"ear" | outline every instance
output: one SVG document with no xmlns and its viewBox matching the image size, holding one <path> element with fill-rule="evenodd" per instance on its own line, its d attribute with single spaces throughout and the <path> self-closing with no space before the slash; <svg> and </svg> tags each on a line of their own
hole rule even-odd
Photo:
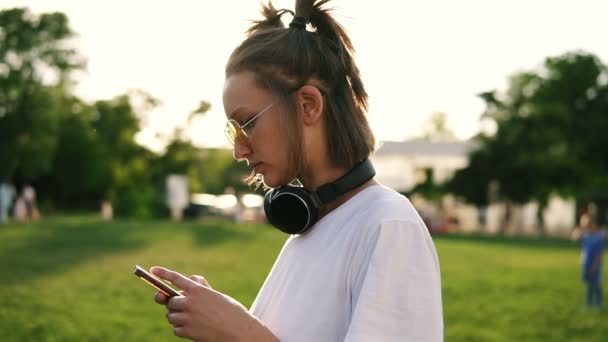
<svg viewBox="0 0 608 342">
<path fill-rule="evenodd" d="M 324 105 L 323 96 L 318 88 L 312 85 L 303 85 L 298 91 L 298 108 L 302 116 L 304 125 L 314 125 L 321 121 L 323 115 Z"/>
</svg>

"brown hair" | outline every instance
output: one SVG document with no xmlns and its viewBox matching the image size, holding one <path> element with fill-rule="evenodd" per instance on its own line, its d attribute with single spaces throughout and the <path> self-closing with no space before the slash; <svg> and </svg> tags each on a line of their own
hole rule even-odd
<svg viewBox="0 0 608 342">
<path fill-rule="evenodd" d="M 342 26 L 333 19 L 325 5 L 330 0 L 296 0 L 296 12 L 286 9 L 275 9 L 270 2 L 262 7 L 263 20 L 253 22 L 247 33 L 247 37 L 232 53 L 226 66 L 226 77 L 238 72 L 247 71 L 253 72 L 259 85 L 270 90 L 282 100 L 290 110 L 284 115 L 293 117 L 286 121 L 292 159 L 290 165 L 294 178 L 300 170 L 304 159 L 302 141 L 300 120 L 292 120 L 296 112 L 295 100 L 289 97 L 293 91 L 306 84 L 311 84 L 317 87 L 323 94 L 330 159 L 334 166 L 349 168 L 367 157 L 374 151 L 375 139 L 365 116 L 367 110 L 368 98 L 353 58 L 354 49 L 350 39 Z M 297 25 L 284 26 L 280 17 L 288 12 L 300 20 L 306 22 L 310 30 Z"/>
</svg>

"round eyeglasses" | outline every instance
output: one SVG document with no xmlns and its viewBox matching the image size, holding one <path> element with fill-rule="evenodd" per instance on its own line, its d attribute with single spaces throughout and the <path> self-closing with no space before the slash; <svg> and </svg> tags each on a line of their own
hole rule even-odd
<svg viewBox="0 0 608 342">
<path fill-rule="evenodd" d="M 242 125 L 240 125 L 237 121 L 233 119 L 229 119 L 226 124 L 225 133 L 229 141 L 233 146 L 237 143 L 241 144 L 250 144 L 250 138 L 248 132 L 250 130 L 251 126 L 257 118 L 273 106 L 274 102 L 265 108 Z"/>
</svg>

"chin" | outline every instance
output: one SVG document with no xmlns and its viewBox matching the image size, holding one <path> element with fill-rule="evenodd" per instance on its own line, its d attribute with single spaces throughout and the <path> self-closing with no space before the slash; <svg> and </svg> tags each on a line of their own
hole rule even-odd
<svg viewBox="0 0 608 342">
<path fill-rule="evenodd" d="M 279 183 L 280 182 L 273 181 L 272 178 L 268 177 L 263 177 L 263 182 L 265 186 L 271 188 L 275 188 L 281 186 Z"/>
<path fill-rule="evenodd" d="M 264 185 L 271 188 L 275 188 L 289 184 L 289 180 L 286 181 L 277 175 L 273 175 L 270 173 L 266 173 L 268 174 L 262 174 L 262 178 Z"/>
</svg>

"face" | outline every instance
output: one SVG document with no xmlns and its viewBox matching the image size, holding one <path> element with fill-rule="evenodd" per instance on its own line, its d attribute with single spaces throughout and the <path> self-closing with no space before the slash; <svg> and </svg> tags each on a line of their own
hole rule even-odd
<svg viewBox="0 0 608 342">
<path fill-rule="evenodd" d="M 235 120 L 241 127 L 248 123 L 244 130 L 247 135 L 247 139 L 237 139 L 234 143 L 234 158 L 238 160 L 246 160 L 248 164 L 256 174 L 261 174 L 266 185 L 270 187 L 275 187 L 287 184 L 290 180 L 288 173 L 288 152 L 287 139 L 280 113 L 282 109 L 281 103 L 277 103 L 271 92 L 258 86 L 252 72 L 246 71 L 231 75 L 225 81 L 223 95 L 223 102 L 226 115 L 228 120 Z M 248 122 L 263 110 L 264 112 L 252 121 Z"/>
</svg>

